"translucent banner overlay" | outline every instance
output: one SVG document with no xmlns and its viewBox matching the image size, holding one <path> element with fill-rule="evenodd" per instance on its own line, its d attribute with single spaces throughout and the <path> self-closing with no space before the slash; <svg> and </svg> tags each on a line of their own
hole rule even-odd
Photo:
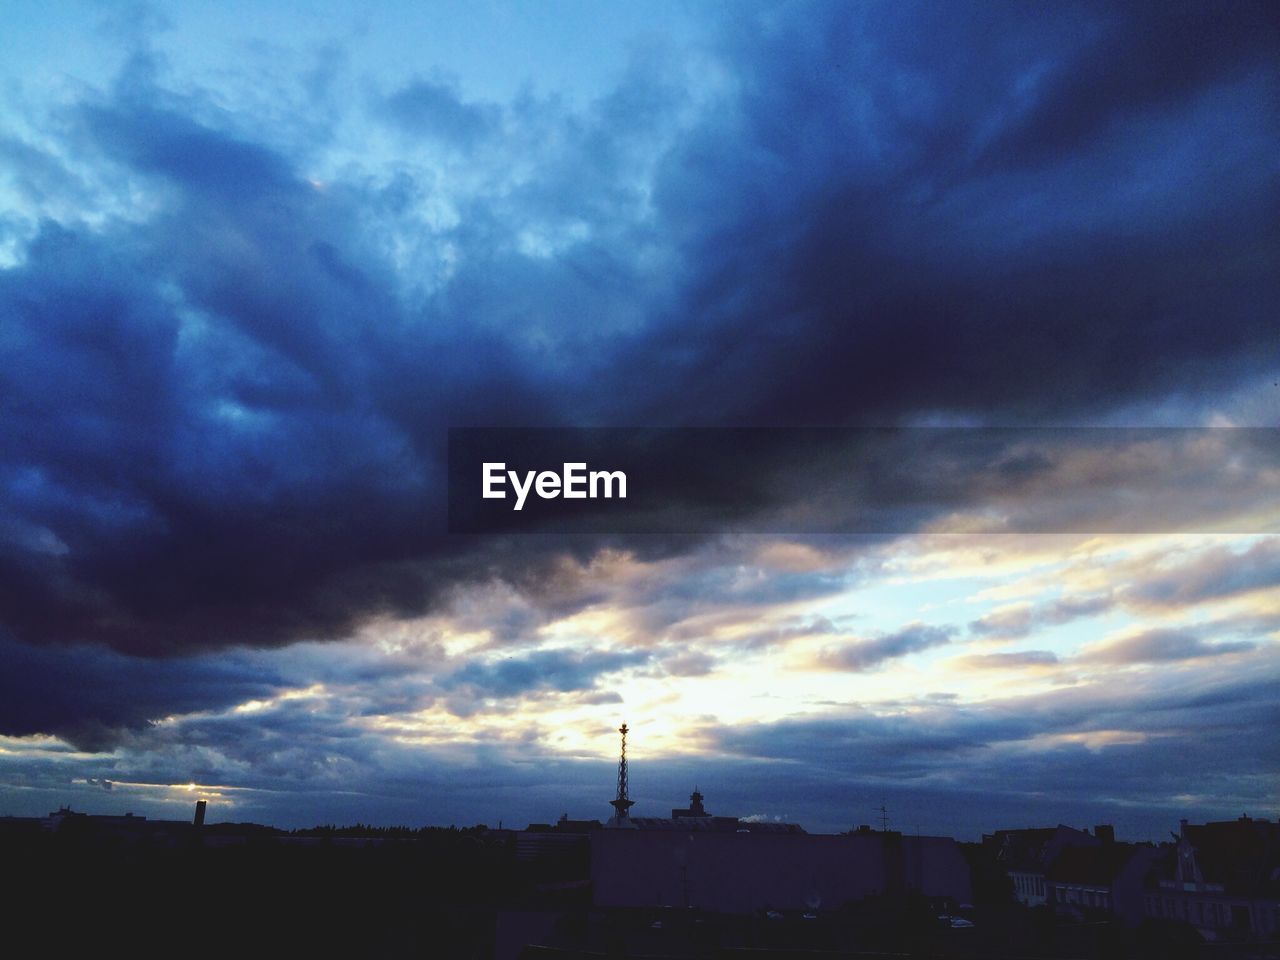
<svg viewBox="0 0 1280 960">
<path fill-rule="evenodd" d="M 1280 533 L 1280 430 L 1273 428 L 921 428 L 453 428 L 448 438 L 448 522 L 450 532 L 462 534 L 559 533 L 625 534 L 1020 533 Z"/>
</svg>

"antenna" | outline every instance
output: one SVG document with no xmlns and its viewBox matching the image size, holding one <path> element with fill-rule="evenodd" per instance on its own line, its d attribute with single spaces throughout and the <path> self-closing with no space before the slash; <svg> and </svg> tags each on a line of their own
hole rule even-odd
<svg viewBox="0 0 1280 960">
<path fill-rule="evenodd" d="M 879 813 L 881 822 L 882 832 L 888 832 L 888 824 L 889 820 L 888 815 L 888 810 L 882 797 L 882 804 L 874 811 Z"/>
<path fill-rule="evenodd" d="M 610 802 L 615 810 L 615 814 L 611 819 L 608 825 L 616 827 L 634 827 L 629 818 L 629 809 L 634 803 L 629 797 L 628 767 L 626 753 L 626 738 L 628 731 L 628 725 L 624 722 L 618 731 L 621 736 L 621 746 L 617 780 L 617 794 L 615 799 Z"/>
</svg>

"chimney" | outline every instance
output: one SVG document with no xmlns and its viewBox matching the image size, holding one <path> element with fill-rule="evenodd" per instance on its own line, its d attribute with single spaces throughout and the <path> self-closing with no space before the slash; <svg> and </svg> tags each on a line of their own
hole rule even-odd
<svg viewBox="0 0 1280 960">
<path fill-rule="evenodd" d="M 1094 837 L 1104 843 L 1109 844 L 1115 842 L 1114 826 L 1109 824 L 1097 825 L 1094 828 Z"/>
<path fill-rule="evenodd" d="M 199 830 L 203 825 L 205 820 L 206 804 L 206 800 L 197 800 L 194 819 L 194 827 Z"/>
</svg>

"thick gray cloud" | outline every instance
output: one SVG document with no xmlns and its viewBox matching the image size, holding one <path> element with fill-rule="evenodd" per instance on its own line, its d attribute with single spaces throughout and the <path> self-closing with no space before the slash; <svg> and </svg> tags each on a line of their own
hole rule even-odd
<svg viewBox="0 0 1280 960">
<path fill-rule="evenodd" d="M 950 643 L 955 631 L 951 628 L 915 623 L 892 633 L 869 639 L 859 640 L 841 647 L 824 651 L 818 661 L 827 668 L 855 671 L 872 669 L 890 660 L 906 656 L 913 653 Z"/>
<path fill-rule="evenodd" d="M 593 687 L 598 676 L 641 664 L 650 658 L 645 651 L 611 653 L 560 649 L 533 652 L 523 656 L 510 656 L 491 665 L 472 663 L 441 679 L 441 685 L 446 689 L 465 687 L 471 695 L 506 697 L 539 690 L 576 691 Z"/>
<path fill-rule="evenodd" d="M 915 815 L 931 823 L 955 815 L 972 832 L 974 823 L 998 824 L 1001 817 L 1047 816 L 1057 802 L 1074 811 L 1068 819 L 1073 823 L 1087 810 L 1109 809 L 1118 820 L 1154 824 L 1188 806 L 1225 811 L 1232 806 L 1265 811 L 1271 803 L 1270 790 L 1257 766 L 1276 763 L 1276 739 L 1241 735 L 1241 730 L 1264 731 L 1280 716 L 1273 692 L 1275 665 L 1259 659 L 1255 677 L 1174 678 L 1167 675 L 974 705 L 954 705 L 923 701 L 899 716 L 881 716 L 859 711 L 846 716 L 717 727 L 704 732 L 718 752 L 784 767 L 797 795 L 811 789 L 823 797 L 846 793 L 875 797 L 881 790 L 914 807 Z M 968 793 L 979 784 L 992 803 L 986 808 Z"/>
<path fill-rule="evenodd" d="M 1063 598 L 1038 605 L 1022 604 L 989 613 L 969 624 L 969 631 L 978 636 L 1002 640 L 1011 640 L 1023 638 L 1042 628 L 1068 623 L 1075 619 L 1089 617 L 1106 612 L 1115 606 L 1116 600 L 1110 593 Z"/>
<path fill-rule="evenodd" d="M 385 106 L 388 116 L 407 131 L 415 135 L 434 139 L 462 148 L 474 147 L 477 141 L 491 134 L 499 120 L 496 107 L 466 103 L 450 85 L 439 80 L 419 79 L 408 84 L 387 99 Z"/>
<path fill-rule="evenodd" d="M 1116 665 L 1188 660 L 1254 650 L 1255 644 L 1248 641 L 1222 642 L 1208 642 L 1193 630 L 1152 629 L 1095 647 L 1080 656 L 1083 661 L 1118 664 Z"/>
<path fill-rule="evenodd" d="M 1001 639 L 1015 639 L 1027 636 L 1031 633 L 1033 625 L 1033 611 L 1030 605 L 1021 605 L 1012 608 L 999 610 L 985 615 L 969 624 L 970 631 L 976 635 L 995 637 Z"/>
<path fill-rule="evenodd" d="M 689 650 L 670 657 L 663 662 L 663 669 L 672 676 L 685 677 L 695 677 L 708 675 L 715 669 L 716 659 L 708 654 L 695 650 Z"/>
<path fill-rule="evenodd" d="M 1268 538 L 1254 544 L 1243 551 L 1222 547 L 1200 553 L 1190 562 L 1169 564 L 1162 569 L 1151 570 L 1122 594 L 1125 600 L 1137 606 L 1180 606 L 1232 597 L 1244 593 L 1280 587 L 1280 540 Z"/>
<path fill-rule="evenodd" d="M 1058 656 L 1050 650 L 1030 650 L 1010 653 L 974 655 L 964 657 L 960 662 L 966 667 L 974 669 L 1019 669 L 1029 667 L 1053 666 L 1059 662 Z"/>
</svg>

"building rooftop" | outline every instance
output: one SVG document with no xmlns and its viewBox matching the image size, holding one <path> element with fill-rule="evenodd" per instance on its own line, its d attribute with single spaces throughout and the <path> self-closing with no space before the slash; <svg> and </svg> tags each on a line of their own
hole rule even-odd
<svg viewBox="0 0 1280 960">
<path fill-rule="evenodd" d="M 1063 848 L 1046 871 L 1046 878 L 1052 881 L 1103 887 L 1111 885 L 1139 850 L 1151 848 L 1125 843 L 1114 843 L 1095 846 L 1075 846 Z"/>
</svg>

